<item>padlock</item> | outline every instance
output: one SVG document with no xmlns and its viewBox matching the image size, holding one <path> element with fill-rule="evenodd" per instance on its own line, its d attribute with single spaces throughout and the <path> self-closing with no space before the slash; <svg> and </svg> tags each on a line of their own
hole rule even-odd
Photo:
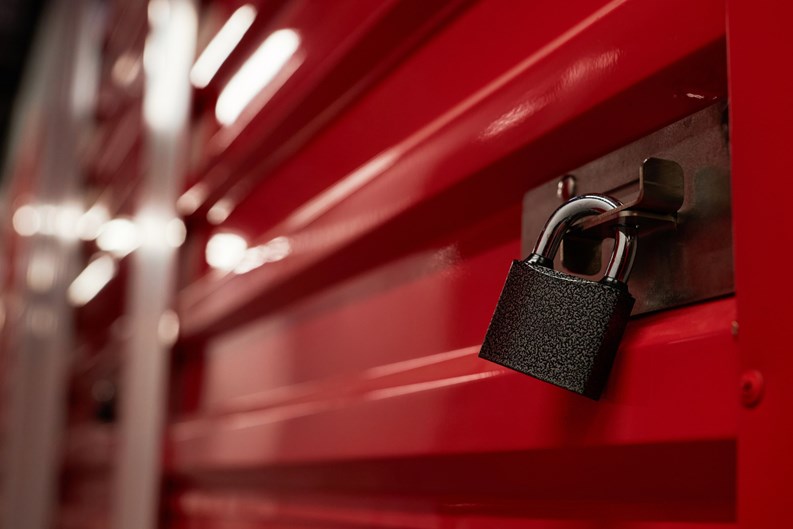
<svg viewBox="0 0 793 529">
<path fill-rule="evenodd" d="M 603 213 L 622 206 L 618 200 L 604 195 L 589 194 L 572 198 L 554 212 L 540 235 L 533 251 L 526 260 L 513 262 L 480 351 L 480 357 L 593 399 L 599 399 L 606 382 L 635 300 L 629 293 L 626 282 L 631 270 L 636 248 L 635 226 L 617 224 L 614 229 L 614 248 L 603 278 L 598 282 L 553 270 L 553 260 L 564 236 L 582 218 Z"/>
</svg>

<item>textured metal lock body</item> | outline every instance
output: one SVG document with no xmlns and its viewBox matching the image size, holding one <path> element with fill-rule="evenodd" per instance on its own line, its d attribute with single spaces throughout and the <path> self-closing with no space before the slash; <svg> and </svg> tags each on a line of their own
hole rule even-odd
<svg viewBox="0 0 793 529">
<path fill-rule="evenodd" d="M 574 199 L 558 210 L 559 215 L 550 219 L 530 259 L 513 262 L 482 346 L 480 357 L 593 399 L 599 398 L 605 386 L 621 339 L 627 325 L 634 302 L 624 282 L 629 274 L 635 248 L 633 236 L 628 229 L 615 233 L 615 251 L 604 278 L 600 281 L 592 281 L 553 270 L 551 263 L 562 236 L 578 218 L 619 206 L 619 201 L 596 194 Z"/>
</svg>

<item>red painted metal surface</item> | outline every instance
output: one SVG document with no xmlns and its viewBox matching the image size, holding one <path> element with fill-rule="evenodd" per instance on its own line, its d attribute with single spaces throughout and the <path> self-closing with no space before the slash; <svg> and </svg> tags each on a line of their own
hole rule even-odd
<svg viewBox="0 0 793 529">
<path fill-rule="evenodd" d="M 458 227 L 518 203 L 522 190 L 701 107 L 709 102 L 684 96 L 690 92 L 707 94 L 710 101 L 725 94 L 722 4 L 708 2 L 686 11 L 690 18 L 676 19 L 681 31 L 670 36 L 658 20 L 678 12 L 665 3 L 656 5 L 616 2 L 602 6 L 583 5 L 563 15 L 554 10 L 537 14 L 553 19 L 578 14 L 551 40 L 524 46 L 512 67 L 494 80 L 492 72 L 460 102 L 441 114 L 437 107 L 416 103 L 429 114 L 404 136 L 372 149 L 362 140 L 351 149 L 350 138 L 377 138 L 376 130 L 391 131 L 388 109 L 401 116 L 406 82 L 433 82 L 433 89 L 443 95 L 448 86 L 476 76 L 474 58 L 506 53 L 502 44 L 472 38 L 464 15 L 385 81 L 304 152 L 264 182 L 265 188 L 282 179 L 281 193 L 268 188 L 269 203 L 253 202 L 249 214 L 241 205 L 237 223 L 233 215 L 223 228 L 242 231 L 264 242 L 280 235 L 292 239 L 293 252 L 289 259 L 238 278 L 206 279 L 192 284 L 183 297 L 184 331 L 189 335 L 220 329 L 285 302 L 283 298 L 294 299 L 316 282 L 307 276 L 310 269 L 323 269 L 321 285 L 356 272 L 368 262 L 393 258 Z M 503 33 L 525 34 L 523 26 L 513 27 L 514 11 L 487 1 L 466 14 L 482 27 L 499 27 Z M 451 73 L 442 69 L 454 49 L 467 59 L 467 68 Z M 388 247 L 373 252 L 365 237 L 384 237 L 389 228 L 403 237 L 390 237 Z M 280 202 L 292 208 L 269 227 L 267 210 L 279 213 Z M 401 79 L 415 60 L 420 76 Z M 633 109 L 644 99 L 652 102 L 639 116 Z M 430 65 L 421 64 L 433 53 L 437 54 Z M 435 79 L 426 70 L 444 71 Z M 479 55 L 474 55 L 469 46 L 477 46 Z M 356 161 L 346 159 L 362 151 Z M 212 295 L 222 286 L 223 296 Z"/>
<path fill-rule="evenodd" d="M 793 386 L 789 383 L 793 368 L 788 330 L 791 314 L 789 301 L 793 292 L 790 280 L 773 281 L 764 271 L 769 263 L 757 257 L 761 248 L 778 251 L 780 256 L 788 256 L 790 240 L 783 229 L 785 207 L 776 207 L 775 200 L 768 201 L 769 195 L 783 197 L 786 189 L 786 153 L 790 140 L 791 107 L 785 101 L 793 86 L 793 75 L 789 69 L 779 67 L 791 48 L 790 33 L 784 22 L 793 12 L 789 4 L 764 3 L 753 5 L 737 1 L 729 1 L 730 82 L 734 180 L 734 216 L 736 281 L 741 369 L 745 372 L 758 371 L 764 382 L 762 398 L 752 407 L 743 408 L 739 416 L 738 470 L 740 478 L 738 490 L 738 516 L 741 527 L 762 528 L 793 526 L 793 514 L 786 504 L 790 495 L 793 472 L 793 453 L 790 449 L 793 432 L 790 411 L 793 400 Z"/>
<path fill-rule="evenodd" d="M 174 418 L 168 436 L 168 523 L 183 528 L 283 526 L 470 527 L 726 527 L 735 525 L 738 352 L 731 330 L 736 300 L 726 299 L 637 319 L 631 327 L 606 396 L 596 404 L 481 361 L 475 356 L 510 260 L 518 256 L 521 194 L 541 182 L 726 96 L 725 20 L 723 3 L 575 2 L 561 9 L 525 3 L 487 1 L 464 4 L 411 51 L 319 128 L 267 104 L 254 119 L 279 124 L 263 136 L 243 131 L 226 152 L 210 151 L 204 176 L 215 191 L 190 220 L 197 242 L 214 232 L 238 232 L 254 244 L 288 236 L 292 254 L 242 275 L 209 272 L 189 282 L 180 296 L 183 338 L 176 357 Z M 228 218 L 215 227 L 201 220 L 213 200 L 235 205 Z M 291 150 L 263 153 L 258 146 L 288 144 L 296 133 L 302 140 Z M 330 73 L 305 70 L 302 82 L 319 86 Z"/>
<path fill-rule="evenodd" d="M 523 528 L 541 529 L 691 529 L 788 527 L 793 521 L 787 507 L 793 463 L 789 455 L 790 362 L 785 347 L 787 282 L 768 290 L 758 249 L 780 249 L 783 208 L 769 208 L 769 194 L 783 189 L 788 95 L 793 81 L 783 64 L 787 7 L 762 8 L 734 0 L 726 22 L 724 1 L 580 0 L 557 4 L 500 0 L 417 2 L 287 0 L 256 3 L 261 15 L 207 88 L 197 93 L 190 186 L 200 185 L 202 202 L 189 217 L 178 306 L 182 335 L 174 350 L 171 401 L 166 444 L 162 526 L 177 529 L 248 529 L 256 527 Z M 511 259 L 519 256 L 521 199 L 526 190 L 727 96 L 728 72 L 732 124 L 737 295 L 638 318 L 631 323 L 605 396 L 597 404 L 480 360 L 475 356 Z M 75 365 L 62 503 L 61 527 L 105 527 L 114 439 L 113 425 L 96 425 L 90 393 L 94 382 L 120 369 L 116 351 L 124 326 L 111 327 L 123 289 L 123 274 L 78 314 L 83 350 Z M 143 4 L 126 13 L 135 27 L 110 31 L 95 147 L 86 154 L 91 190 L 111 190 L 113 213 L 130 211 L 139 172 L 139 93 L 120 95 L 109 79 L 112 63 L 124 50 L 140 50 L 145 29 Z M 297 28 L 303 38 L 298 67 L 268 102 L 226 130 L 214 122 L 214 103 L 223 86 L 268 33 L 284 27 Z M 253 245 L 286 236 L 291 254 L 243 274 L 213 272 L 202 263 L 205 241 L 215 232 L 241 233 Z M 741 408 L 739 380 L 745 370 L 758 370 L 766 385 L 755 407 Z M 231 210 L 226 220 L 206 221 L 207 212 L 221 201 Z M 230 13 L 240 2 L 206 2 Z"/>
</svg>

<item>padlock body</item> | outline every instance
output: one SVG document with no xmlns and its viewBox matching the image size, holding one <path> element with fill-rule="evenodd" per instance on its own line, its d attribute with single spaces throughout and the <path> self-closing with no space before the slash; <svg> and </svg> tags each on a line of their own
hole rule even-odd
<svg viewBox="0 0 793 529">
<path fill-rule="evenodd" d="M 480 357 L 593 399 L 599 398 L 605 386 L 621 339 L 635 301 L 625 288 L 568 275 L 540 265 L 514 260 L 480 351 Z"/>
</svg>

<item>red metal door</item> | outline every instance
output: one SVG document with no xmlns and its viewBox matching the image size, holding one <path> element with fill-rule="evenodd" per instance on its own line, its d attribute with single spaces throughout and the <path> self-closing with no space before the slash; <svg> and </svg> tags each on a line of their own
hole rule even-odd
<svg viewBox="0 0 793 529">
<path fill-rule="evenodd" d="M 216 0 L 200 4 L 199 54 L 232 18 L 239 36 L 215 72 L 196 82 L 185 183 L 177 204 L 188 234 L 179 252 L 178 339 L 173 347 L 162 475 L 161 526 L 177 529 L 247 529 L 255 527 L 518 527 L 552 529 L 780 528 L 789 526 L 790 467 L 786 339 L 786 281 L 770 282 L 766 255 L 786 255 L 782 177 L 792 76 L 786 67 L 785 7 L 713 0 L 574 0 L 561 4 L 501 0 L 269 1 Z M 594 402 L 480 360 L 476 355 L 510 262 L 520 255 L 521 201 L 526 191 L 719 101 L 731 105 L 736 294 L 633 319 L 603 399 Z M 108 488 L 119 443 L 135 443 L 135 431 L 96 422 L 92 390 L 120 377 L 125 277 L 136 261 L 121 257 L 116 278 L 77 311 L 79 358 L 74 364 L 60 522 L 63 527 L 108 526 Z M 85 155 L 87 189 L 112 203 L 111 216 L 120 217 L 151 198 L 136 183 L 149 173 L 141 114 L 144 82 L 133 73 L 143 62 L 148 16 L 168 3 L 111 4 L 93 141 Z M 292 43 L 277 65 L 254 62 L 275 35 Z M 246 73 L 273 69 L 258 91 L 229 91 Z"/>
</svg>

